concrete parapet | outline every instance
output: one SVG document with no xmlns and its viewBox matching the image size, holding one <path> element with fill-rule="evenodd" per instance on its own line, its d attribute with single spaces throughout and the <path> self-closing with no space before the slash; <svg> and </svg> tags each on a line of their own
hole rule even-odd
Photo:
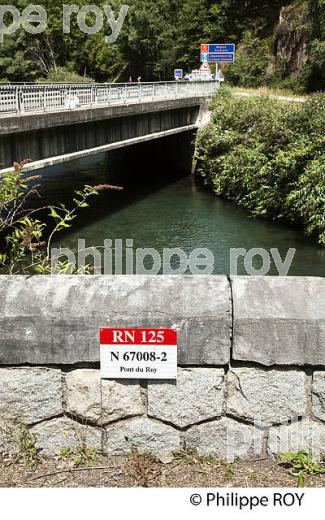
<svg viewBox="0 0 325 520">
<path fill-rule="evenodd" d="M 1 276 L 0 283 L 0 365 L 14 365 L 27 363 L 33 365 L 68 365 L 99 362 L 99 328 L 104 327 L 176 327 L 179 331 L 179 365 L 223 365 L 228 363 L 230 358 L 231 310 L 230 288 L 226 277 L 189 277 L 173 276 L 167 277 L 123 276 L 119 277 L 101 276 L 33 277 Z"/>
<path fill-rule="evenodd" d="M 314 366 L 325 365 L 325 278 L 291 277 L 286 278 L 278 277 L 235 277 L 231 279 L 234 311 L 233 334 L 233 360 L 256 362 L 266 366 L 279 365 L 309 365 Z"/>
</svg>

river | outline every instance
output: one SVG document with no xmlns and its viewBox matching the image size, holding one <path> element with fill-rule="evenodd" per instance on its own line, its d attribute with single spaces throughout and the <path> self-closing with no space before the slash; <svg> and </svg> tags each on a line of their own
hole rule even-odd
<svg viewBox="0 0 325 520">
<path fill-rule="evenodd" d="M 162 255 L 164 248 L 180 248 L 188 254 L 198 248 L 207 248 L 212 252 L 214 260 L 214 274 L 230 274 L 230 249 L 235 248 L 243 248 L 247 250 L 254 248 L 262 248 L 269 252 L 273 248 L 278 249 L 283 260 L 291 247 L 296 252 L 288 274 L 292 276 L 325 276 L 325 251 L 318 247 L 305 237 L 300 229 L 285 225 L 252 218 L 243 210 L 237 207 L 232 203 L 216 197 L 199 186 L 192 177 L 180 175 L 176 172 L 154 166 L 150 172 L 142 173 L 135 169 L 112 176 L 108 171 L 106 156 L 102 155 L 92 158 L 41 171 L 43 178 L 42 195 L 47 202 L 67 202 L 72 198 L 73 190 L 79 189 L 86 184 L 94 185 L 109 182 L 124 186 L 124 192 L 104 192 L 92 199 L 91 207 L 81 211 L 71 230 L 57 237 L 54 245 L 77 250 L 79 239 L 85 239 L 87 247 L 103 247 L 105 239 L 118 240 L 133 240 L 133 249 L 142 248 L 154 248 Z M 242 259 L 238 263 L 238 274 L 247 274 Z M 278 271 L 272 259 L 269 275 L 277 275 Z M 254 257 L 253 267 L 257 269 L 261 266 L 261 257 Z M 171 266 L 176 269 L 179 265 L 178 257 L 172 257 Z M 146 258 L 145 267 L 150 268 L 152 264 L 151 258 Z"/>
</svg>

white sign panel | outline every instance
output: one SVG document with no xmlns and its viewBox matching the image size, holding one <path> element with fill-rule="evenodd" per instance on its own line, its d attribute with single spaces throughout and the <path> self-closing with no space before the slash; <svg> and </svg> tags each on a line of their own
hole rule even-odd
<svg viewBox="0 0 325 520">
<path fill-rule="evenodd" d="M 218 81 L 223 82 L 225 81 L 225 79 L 224 75 L 220 69 L 217 74 L 217 77 Z"/>
<path fill-rule="evenodd" d="M 202 72 L 206 72 L 210 74 L 211 73 L 211 69 L 209 63 L 207 62 L 203 62 L 200 67 L 200 71 Z"/>
<path fill-rule="evenodd" d="M 177 332 L 172 329 L 100 329 L 100 352 L 101 374 L 102 379 L 148 379 L 171 380 L 177 379 Z"/>
</svg>

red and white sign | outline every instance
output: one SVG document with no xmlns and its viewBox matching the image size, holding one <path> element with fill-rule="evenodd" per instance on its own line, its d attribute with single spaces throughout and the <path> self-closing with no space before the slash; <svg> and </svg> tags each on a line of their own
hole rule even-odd
<svg viewBox="0 0 325 520">
<path fill-rule="evenodd" d="M 149 379 L 172 380 L 177 379 L 177 332 L 172 329 L 100 329 L 100 349 L 101 377 L 104 379 Z"/>
<path fill-rule="evenodd" d="M 201 53 L 208 53 L 209 51 L 209 45 L 207 44 L 202 44 L 201 47 Z"/>
<path fill-rule="evenodd" d="M 211 74 L 211 70 L 210 66 L 208 62 L 203 62 L 200 67 L 200 72 L 205 72 L 203 73 Z"/>
</svg>

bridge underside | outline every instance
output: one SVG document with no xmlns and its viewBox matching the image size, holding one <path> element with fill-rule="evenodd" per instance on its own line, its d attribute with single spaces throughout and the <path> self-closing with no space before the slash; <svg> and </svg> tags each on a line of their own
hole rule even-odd
<svg viewBox="0 0 325 520">
<path fill-rule="evenodd" d="M 13 162 L 31 159 L 32 163 L 28 168 L 30 170 L 61 163 L 104 152 L 180 134 L 192 132 L 196 129 L 201 108 L 206 100 L 196 98 L 187 100 L 164 101 L 129 107 L 125 106 L 86 110 L 67 111 L 62 113 L 16 116 L 0 121 L 0 169 L 10 168 Z M 176 139 L 172 141 L 180 145 L 181 141 Z"/>
<path fill-rule="evenodd" d="M 175 175 L 190 174 L 193 167 L 193 159 L 195 144 L 195 140 L 192 130 L 172 135 L 168 135 L 163 138 L 145 141 L 133 146 L 128 146 L 127 150 L 121 148 L 110 151 L 107 155 L 107 169 L 110 173 L 110 182 L 119 185 L 126 185 L 129 181 L 131 177 L 142 180 L 148 177 L 150 178 L 158 172 L 163 173 L 163 179 L 175 178 Z"/>
</svg>

